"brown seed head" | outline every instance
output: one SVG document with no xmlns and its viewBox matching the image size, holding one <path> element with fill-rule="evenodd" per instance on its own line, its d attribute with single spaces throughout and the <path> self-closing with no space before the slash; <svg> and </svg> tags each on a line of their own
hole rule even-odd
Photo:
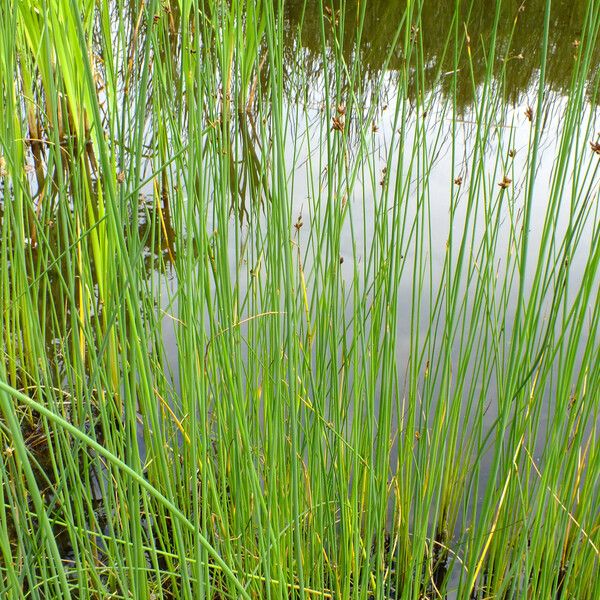
<svg viewBox="0 0 600 600">
<path fill-rule="evenodd" d="M 344 120 L 343 115 L 339 117 L 334 116 L 332 119 L 332 130 L 343 132 L 344 130 L 345 124 Z"/>
<path fill-rule="evenodd" d="M 508 188 L 508 187 L 512 181 L 512 180 L 505 175 L 502 181 L 498 183 L 499 187 L 504 190 L 504 189 Z"/>
</svg>

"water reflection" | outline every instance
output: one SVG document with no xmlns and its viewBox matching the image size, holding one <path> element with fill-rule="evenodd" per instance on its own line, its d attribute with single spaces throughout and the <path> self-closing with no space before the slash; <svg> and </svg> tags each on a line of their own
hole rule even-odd
<svg viewBox="0 0 600 600">
<path fill-rule="evenodd" d="M 529 0 L 509 2 L 490 0 L 471 2 L 459 1 L 425 1 L 419 15 L 419 27 L 412 26 L 410 34 L 420 47 L 422 55 L 413 54 L 413 59 L 424 67 L 424 82 L 410 81 L 413 93 L 422 86 L 421 93 L 427 93 L 439 87 L 444 93 L 451 94 L 453 78 L 439 76 L 458 69 L 456 101 L 458 109 L 466 109 L 473 101 L 473 90 L 482 86 L 488 76 L 486 53 L 490 46 L 496 20 L 496 62 L 492 72 L 497 78 L 501 76 L 504 96 L 507 102 L 517 102 L 538 81 L 546 0 Z M 330 49 L 338 42 L 347 65 L 359 59 L 366 78 L 376 78 L 386 62 L 399 24 L 404 18 L 408 7 L 406 0 L 371 0 L 367 3 L 350 0 L 345 4 L 346 15 L 344 23 L 330 19 L 326 39 Z M 575 62 L 579 57 L 583 32 L 582 27 L 590 3 L 585 0 L 561 0 L 552 3 L 549 33 L 549 48 L 545 78 L 548 90 L 566 94 L 570 86 Z M 323 70 L 319 1 L 290 0 L 285 2 L 286 52 L 288 65 L 296 62 L 295 32 L 300 28 L 302 48 L 305 52 L 302 58 L 304 72 L 318 74 Z M 391 54 L 388 68 L 394 71 L 406 69 L 405 55 L 400 44 Z M 590 85 L 596 83 L 600 62 L 600 46 L 596 42 L 591 59 Z M 360 51 L 355 50 L 356 23 L 364 9 L 364 22 Z M 455 34 L 461 41 L 455 63 L 453 40 Z M 457 4 L 459 8 L 458 17 L 455 12 Z M 417 23 L 416 13 L 412 20 Z"/>
</svg>

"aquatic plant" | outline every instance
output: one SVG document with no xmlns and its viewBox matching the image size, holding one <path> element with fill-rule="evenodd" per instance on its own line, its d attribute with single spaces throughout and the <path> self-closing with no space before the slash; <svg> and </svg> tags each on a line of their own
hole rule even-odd
<svg viewBox="0 0 600 600">
<path fill-rule="evenodd" d="M 0 5 L 0 439 L 0 595 L 4 598 L 595 598 L 600 587 L 598 411 L 600 391 L 600 246 L 597 58 L 600 2 L 572 2 L 579 37 L 569 42 L 573 61 L 560 85 L 546 71 L 556 58 L 555 3 L 544 2 L 535 80 L 517 96 L 511 78 L 527 8 L 497 2 L 484 19 L 476 2 L 446 3 L 450 24 L 429 47 L 434 10 L 428 2 L 397 2 L 396 12 L 371 11 L 379 3 L 272 2 L 5 0 Z M 387 36 L 374 58 L 371 30 L 380 25 Z"/>
</svg>

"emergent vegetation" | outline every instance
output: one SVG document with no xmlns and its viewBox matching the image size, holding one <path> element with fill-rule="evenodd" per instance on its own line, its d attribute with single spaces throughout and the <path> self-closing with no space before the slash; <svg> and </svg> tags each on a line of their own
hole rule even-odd
<svg viewBox="0 0 600 600">
<path fill-rule="evenodd" d="M 588 599 L 600 598 L 600 450 L 598 428 L 600 389 L 600 143 L 597 119 L 599 0 L 570 1 L 568 27 L 556 16 L 561 2 L 371 2 L 238 0 L 1 0 L 0 22 L 0 597 L 8 599 L 289 599 Z M 537 39 L 535 48 L 522 49 L 519 39 Z"/>
</svg>

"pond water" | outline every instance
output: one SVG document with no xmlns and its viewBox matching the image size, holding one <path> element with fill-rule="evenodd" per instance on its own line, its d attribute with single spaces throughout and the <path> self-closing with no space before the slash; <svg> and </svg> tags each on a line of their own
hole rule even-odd
<svg viewBox="0 0 600 600">
<path fill-rule="evenodd" d="M 533 125 L 529 112 L 537 109 L 544 1 L 520 3 L 501 5 L 496 39 L 496 65 L 488 75 L 486 50 L 496 17 L 494 2 L 475 3 L 459 25 L 455 23 L 454 3 L 441 2 L 423 8 L 420 29 L 412 33 L 419 38 L 423 80 L 416 81 L 417 71 L 406 73 L 401 50 L 391 51 L 399 16 L 404 15 L 405 2 L 371 2 L 366 12 L 362 43 L 358 50 L 354 43 L 355 3 L 348 2 L 344 30 L 321 31 L 317 7 L 300 2 L 286 2 L 284 64 L 290 66 L 284 84 L 286 122 L 285 157 L 290 185 L 291 214 L 304 222 L 294 235 L 306 274 L 315 266 L 315 256 L 328 252 L 311 235 L 310 222 L 324 210 L 319 196 L 329 201 L 348 202 L 351 214 L 339 231 L 340 281 L 350 289 L 356 268 L 366 282 L 365 270 L 375 233 L 375 214 L 383 202 L 392 214 L 396 185 L 406 185 L 402 218 L 408 223 L 401 251 L 406 263 L 398 282 L 397 363 L 400 380 L 407 375 L 416 337 L 423 342 L 432 332 L 432 321 L 440 332 L 445 324 L 439 306 L 430 306 L 443 287 L 448 242 L 452 228 L 454 253 L 464 241 L 473 254 L 482 244 L 487 225 L 485 205 L 476 197 L 491 194 L 499 225 L 495 242 L 498 272 L 507 264 L 514 240 L 514 229 L 526 198 Z M 564 127 L 574 66 L 578 58 L 585 3 L 560 2 L 553 5 L 542 111 L 538 163 L 531 203 L 529 255 L 525 285 L 535 276 Z M 356 112 L 370 116 L 374 127 L 361 139 L 359 128 L 348 133 L 347 154 L 360 154 L 361 145 L 368 146 L 368 158 L 355 167 L 358 172 L 351 186 L 339 191 L 327 181 L 326 122 L 323 111 L 337 107 L 334 62 L 340 56 L 350 66 L 360 63 L 363 89 Z M 259 214 L 259 227 L 231 218 L 229 269 L 237 280 L 239 298 L 247 295 L 253 253 L 260 255 L 251 238 L 266 222 Z M 598 220 L 591 216 L 581 231 L 577 248 L 570 257 L 569 302 L 574 298 L 589 260 Z M 593 197 L 597 187 L 597 171 L 592 165 L 564 194 L 564 209 L 557 211 L 554 235 L 558 239 L 568 231 L 573 194 L 584 193 Z M 590 159 L 589 143 L 597 137 L 597 105 L 585 101 L 580 116 L 580 126 L 571 160 Z M 178 388 L 178 352 L 173 318 L 164 320 L 163 334 L 175 387 Z M 163 299 L 177 315 L 177 278 L 170 267 L 162 277 Z M 450 46 L 455 26 L 470 38 L 471 54 L 461 53 L 455 66 Z M 599 70 L 594 66 L 585 82 L 585 95 L 593 98 Z M 516 305 L 509 300 L 506 306 L 506 339 L 510 339 Z M 491 111 L 482 147 L 480 129 L 483 110 Z M 484 89 L 495 88 L 492 108 L 483 103 Z M 470 301 L 468 272 L 460 286 L 466 302 Z M 420 308 L 416 312 L 414 290 L 418 280 Z M 498 187 L 506 176 L 511 180 L 506 191 Z M 591 63 L 596 66 L 600 60 L 596 46 Z M 331 58 L 323 60 L 323 38 Z M 408 182 L 396 180 L 399 168 Z M 344 90 L 337 90 L 340 98 L 349 99 Z M 453 349 L 453 358 L 459 359 L 460 349 Z M 347 304 L 347 316 L 351 321 L 352 307 Z M 470 206 L 477 216 L 466 216 Z M 414 230 L 422 228 L 420 241 Z M 464 231 L 467 222 L 474 228 Z M 409 77 L 405 88 L 402 77 Z"/>
</svg>

